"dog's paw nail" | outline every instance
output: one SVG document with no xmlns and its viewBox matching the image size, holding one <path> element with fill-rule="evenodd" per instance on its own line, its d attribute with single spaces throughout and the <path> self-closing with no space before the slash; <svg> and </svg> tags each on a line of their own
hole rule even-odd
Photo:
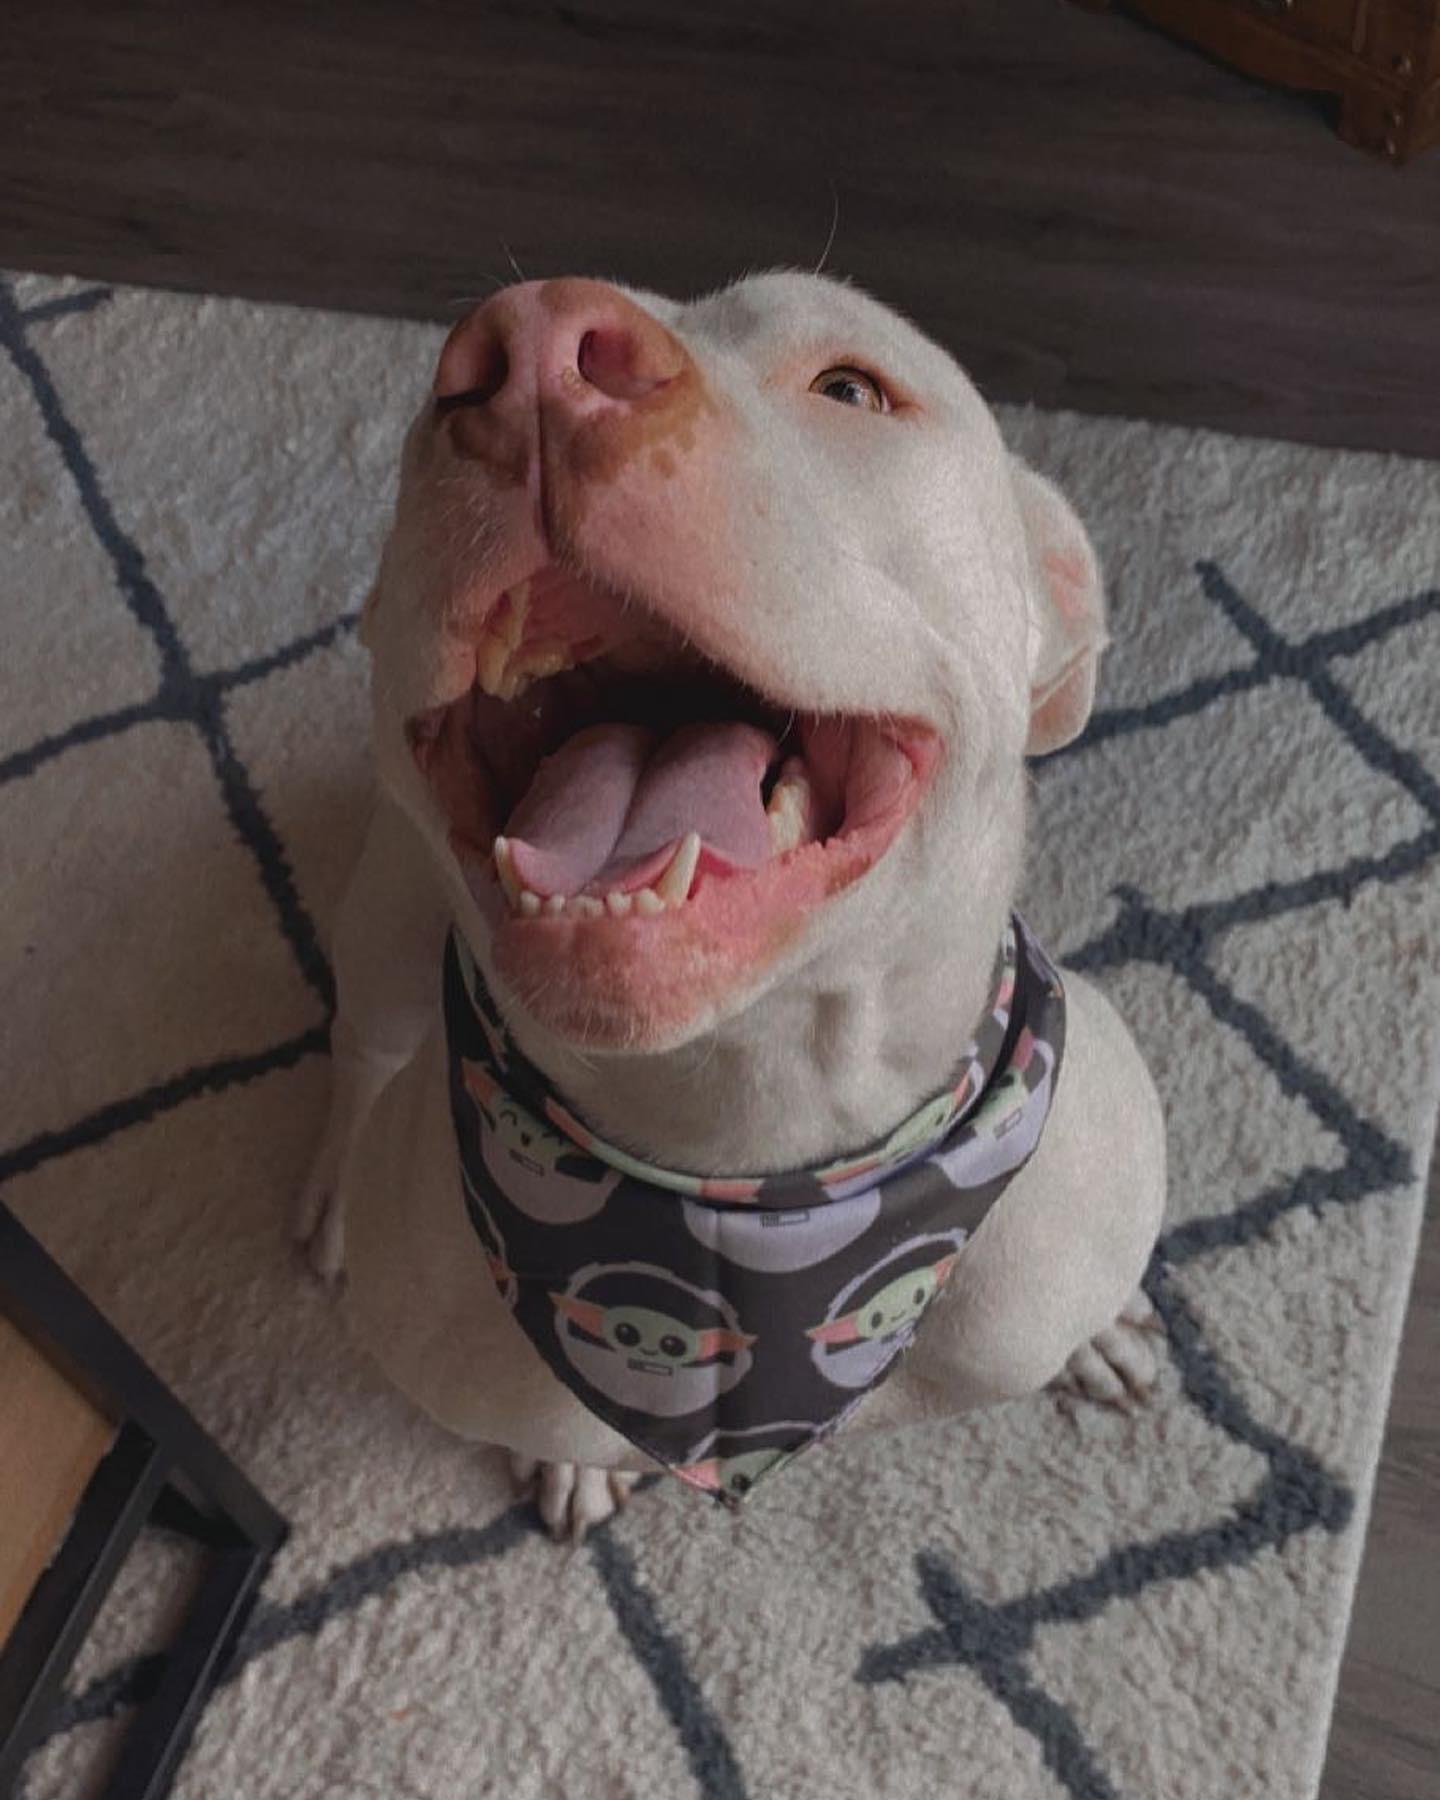
<svg viewBox="0 0 1440 1800">
<path fill-rule="evenodd" d="M 541 1520 L 553 1538 L 560 1540 L 569 1534 L 571 1500 L 575 1491 L 577 1467 L 569 1463 L 543 1463 L 539 1466 L 537 1481 L 537 1504 Z"/>
<path fill-rule="evenodd" d="M 613 1470 L 608 1475 L 610 1494 L 616 1511 L 621 1510 L 628 1502 L 640 1480 L 639 1475 L 630 1472 Z"/>
</svg>

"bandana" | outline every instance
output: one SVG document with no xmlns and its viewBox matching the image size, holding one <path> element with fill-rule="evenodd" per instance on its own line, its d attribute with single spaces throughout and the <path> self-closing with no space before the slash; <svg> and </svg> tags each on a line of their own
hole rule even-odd
<svg viewBox="0 0 1440 1800">
<path fill-rule="evenodd" d="M 803 1170 L 721 1179 L 663 1170 L 603 1141 L 577 1118 L 512 1041 L 466 943 L 453 932 L 445 954 L 444 993 L 452 1106 L 465 1204 L 499 1294 L 548 1366 L 591 1412 L 688 1483 L 732 1503 L 837 1426 L 894 1369 L 976 1228 L 1033 1153 L 1051 1105 L 1063 1049 L 1065 1005 L 1060 977 L 1017 913 L 1004 934 L 985 1012 L 948 1085 L 883 1140 L 850 1157 Z"/>
</svg>

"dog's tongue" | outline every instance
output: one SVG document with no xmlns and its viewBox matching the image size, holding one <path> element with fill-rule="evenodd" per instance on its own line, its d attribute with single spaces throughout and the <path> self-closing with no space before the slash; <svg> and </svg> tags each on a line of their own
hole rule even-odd
<svg viewBox="0 0 1440 1800">
<path fill-rule="evenodd" d="M 770 839 L 762 792 L 765 771 L 778 752 L 774 738 L 754 726 L 733 722 L 692 725 L 662 740 L 643 726 L 604 724 L 577 733 L 543 763 L 507 825 L 514 868 L 523 885 L 541 896 L 633 891 L 651 884 L 666 867 L 680 842 L 691 831 L 698 833 L 711 866 L 756 867 L 770 856 Z"/>
</svg>

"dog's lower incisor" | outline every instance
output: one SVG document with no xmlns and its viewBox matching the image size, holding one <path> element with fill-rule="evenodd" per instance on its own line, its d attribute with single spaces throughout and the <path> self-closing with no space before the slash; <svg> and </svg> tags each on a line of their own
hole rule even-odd
<svg viewBox="0 0 1440 1800">
<path fill-rule="evenodd" d="M 864 1429 L 914 1426 L 1066 1380 L 1102 1400 L 1144 1395 L 1154 1378 L 1153 1316 L 1138 1289 L 1164 1205 L 1164 1133 L 1157 1095 L 1126 1028 L 1091 984 L 1055 969 L 1014 907 L 1025 834 L 1025 759 L 1069 742 L 1088 718 L 1105 631 L 1101 578 L 1087 534 L 1059 492 L 1006 451 L 991 414 L 950 356 L 854 288 L 811 276 L 772 273 L 687 304 L 574 278 L 503 290 L 453 329 L 404 448 L 396 512 L 361 628 L 371 659 L 378 806 L 337 927 L 333 1102 L 299 1221 L 321 1273 L 342 1272 L 351 1326 L 400 1387 L 451 1431 L 507 1448 L 554 1532 L 582 1535 L 657 1466 L 733 1503 L 814 1442 Z"/>
</svg>

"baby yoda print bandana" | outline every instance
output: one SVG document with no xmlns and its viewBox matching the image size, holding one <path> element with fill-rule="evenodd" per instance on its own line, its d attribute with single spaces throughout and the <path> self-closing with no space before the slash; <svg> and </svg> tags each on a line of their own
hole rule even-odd
<svg viewBox="0 0 1440 1800">
<path fill-rule="evenodd" d="M 464 940 L 455 932 L 446 948 L 444 986 L 452 1110 L 458 1137 L 464 1201 L 498 1291 L 548 1366 L 594 1414 L 692 1485 L 736 1505 L 760 1479 L 833 1430 L 896 1365 L 975 1229 L 1035 1149 L 1053 1098 L 1063 1048 L 1065 1005 L 1060 977 L 1017 914 L 1004 934 L 987 1009 L 948 1086 L 883 1140 L 851 1158 L 780 1175 L 704 1178 L 659 1169 L 603 1142 L 576 1118 L 513 1043 Z"/>
</svg>

